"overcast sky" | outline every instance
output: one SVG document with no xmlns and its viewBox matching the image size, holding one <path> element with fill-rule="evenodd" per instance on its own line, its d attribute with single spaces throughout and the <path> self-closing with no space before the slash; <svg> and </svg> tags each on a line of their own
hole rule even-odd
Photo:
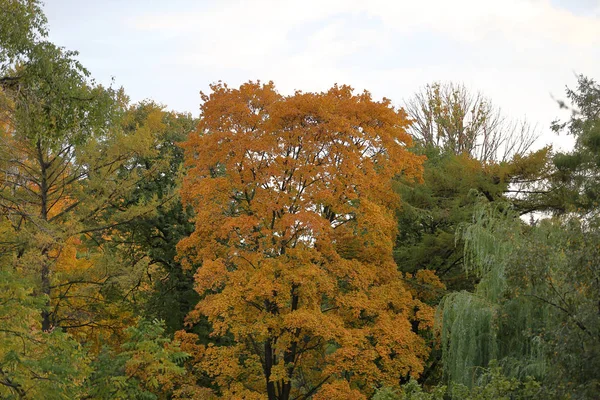
<svg viewBox="0 0 600 400">
<path fill-rule="evenodd" d="M 134 102 L 150 97 L 171 109 L 198 114 L 200 90 L 207 91 L 210 83 L 222 80 L 233 86 L 252 80 L 274 81 L 281 93 L 292 93 L 294 89 L 320 92 L 339 82 L 371 91 L 376 98 L 388 97 L 398 106 L 424 85 L 433 81 L 455 81 L 482 92 L 512 118 L 526 118 L 544 134 L 540 144 L 553 142 L 559 147 L 568 147 L 569 140 L 549 134 L 548 125 L 560 113 L 552 96 L 563 99 L 565 85 L 574 86 L 576 72 L 600 80 L 600 0 L 305 0 L 301 1 L 267 0 L 238 1 L 146 0 L 46 0 L 45 10 L 49 20 L 51 41 L 80 52 L 80 59 L 99 82 L 108 83 L 113 76 L 117 84 L 123 86 Z"/>
</svg>

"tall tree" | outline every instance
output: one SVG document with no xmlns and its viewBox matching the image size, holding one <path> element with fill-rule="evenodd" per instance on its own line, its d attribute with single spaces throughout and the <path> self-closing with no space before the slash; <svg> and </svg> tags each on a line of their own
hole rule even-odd
<svg viewBox="0 0 600 400">
<path fill-rule="evenodd" d="M 149 130 L 155 136 L 157 152 L 151 155 L 136 155 L 135 167 L 149 173 L 148 177 L 132 191 L 126 199 L 126 203 L 133 205 L 143 202 L 158 201 L 158 207 L 153 213 L 140 216 L 128 223 L 118 226 L 111 235 L 111 243 L 116 246 L 123 259 L 139 260 L 139 264 L 144 264 L 145 273 L 137 275 L 139 287 L 146 286 L 146 290 L 142 291 L 138 290 L 132 293 L 139 307 L 138 311 L 151 318 L 163 319 L 170 334 L 183 328 L 184 317 L 194 307 L 198 300 L 198 295 L 193 289 L 193 271 L 183 270 L 176 258 L 176 244 L 184 237 L 189 235 L 193 230 L 191 207 L 183 207 L 180 201 L 179 191 L 184 170 L 183 165 L 183 149 L 179 146 L 195 128 L 197 121 L 188 114 L 164 111 L 164 107 L 150 101 L 146 101 L 129 107 L 122 123 L 124 131 L 133 134 L 139 129 Z"/>
<path fill-rule="evenodd" d="M 391 108 L 389 100 L 374 102 L 368 92 L 355 95 L 349 86 L 336 86 L 324 93 L 296 93 L 288 97 L 278 94 L 272 84 L 249 83 L 234 90 L 223 84 L 212 85 L 213 94 L 204 95 L 198 131 L 184 144 L 188 173 L 182 188 L 182 199 L 195 209 L 195 232 L 178 245 L 185 268 L 201 264 L 195 276 L 196 288 L 202 299 L 188 317 L 191 323 L 205 315 L 212 324 L 214 336 L 233 335 L 233 346 L 195 346 L 195 355 L 198 367 L 215 378 L 219 393 L 227 398 L 261 398 L 265 393 L 269 399 L 364 398 L 377 384 L 397 385 L 401 377 L 418 376 L 429 351 L 416 331 L 428 329 L 432 322 L 432 309 L 412 296 L 404 284 L 393 260 L 392 248 L 396 232 L 392 211 L 398 203 L 390 182 L 396 174 L 419 179 L 422 160 L 405 149 L 411 140 L 406 131 L 408 123 L 405 112 Z M 196 339 L 192 335 L 179 334 L 186 343 Z"/>
<path fill-rule="evenodd" d="M 36 293 L 45 296 L 47 300 L 42 312 L 42 328 L 47 332 L 57 325 L 64 329 L 103 325 L 100 318 L 92 318 L 97 306 L 105 301 L 107 294 L 99 290 L 115 274 L 118 267 L 107 248 L 100 246 L 103 237 L 111 228 L 130 221 L 154 209 L 152 202 L 125 203 L 124 198 L 157 169 L 141 170 L 135 163 L 135 157 L 149 157 L 157 152 L 154 133 L 146 128 L 124 133 L 119 124 L 128 100 L 121 91 L 97 85 L 76 59 L 76 53 L 59 48 L 43 39 L 45 17 L 30 14 L 40 12 L 38 2 L 3 2 L 11 13 L 24 18 L 25 22 L 12 24 L 42 32 L 25 35 L 32 40 L 13 45 L 11 34 L 1 46 L 8 50 L 2 53 L 3 77 L 0 86 L 0 118 L 2 122 L 0 126 L 0 214 L 4 231 L 0 253 L 19 274 L 36 277 Z M 94 242 L 94 248 L 86 248 L 85 241 Z"/>
<path fill-rule="evenodd" d="M 167 398 L 172 395 L 175 382 L 185 371 L 179 366 L 186 357 L 164 334 L 163 326 L 158 322 L 149 323 L 135 316 L 133 303 L 148 293 L 150 268 L 154 263 L 146 244 L 135 235 L 136 230 L 163 206 L 173 211 L 184 227 L 190 226 L 177 204 L 175 192 L 182 156 L 174 141 L 182 139 L 191 128 L 191 118 L 164 112 L 161 107 L 145 104 L 129 107 L 123 91 L 97 85 L 76 59 L 76 53 L 59 48 L 46 40 L 46 20 L 37 1 L 0 0 L 0 374 L 0 397 L 9 399 L 134 398 Z M 179 230 L 173 225 L 174 236 L 166 240 L 166 257 L 172 260 Z M 126 233 L 136 238 L 132 243 L 124 240 Z"/>
</svg>

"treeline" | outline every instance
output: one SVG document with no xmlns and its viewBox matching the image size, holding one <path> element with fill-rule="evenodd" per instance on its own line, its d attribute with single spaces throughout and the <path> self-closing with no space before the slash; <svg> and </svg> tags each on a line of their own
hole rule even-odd
<svg viewBox="0 0 600 400">
<path fill-rule="evenodd" d="M 47 41 L 47 22 L 38 0 L 0 0 L 0 399 L 390 399 L 596 399 L 600 391 L 600 84 L 582 76 L 560 105 L 572 111 L 569 120 L 553 122 L 552 130 L 575 137 L 574 151 L 531 150 L 537 134 L 526 122 L 510 121 L 487 98 L 450 82 L 429 84 L 401 108 L 338 84 L 325 92 L 281 95 L 272 83 L 249 82 L 235 89 L 219 83 L 201 98 L 200 117 L 168 111 L 154 100 L 132 104 L 123 90 L 97 84 L 72 52 Z"/>
</svg>

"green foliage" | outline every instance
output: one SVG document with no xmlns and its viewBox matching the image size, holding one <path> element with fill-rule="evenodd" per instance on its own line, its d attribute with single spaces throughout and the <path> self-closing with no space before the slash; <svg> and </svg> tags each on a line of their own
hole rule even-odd
<svg viewBox="0 0 600 400">
<path fill-rule="evenodd" d="M 195 127 L 197 121 L 188 114 L 169 112 L 165 111 L 164 107 L 148 101 L 130 107 L 127 112 L 123 121 L 124 131 L 133 133 L 138 130 L 149 130 L 156 138 L 157 152 L 150 157 L 138 156 L 132 163 L 141 170 L 155 171 L 130 194 L 126 202 L 132 204 L 150 201 L 155 198 L 159 203 L 154 213 L 144 215 L 118 227 L 119 237 L 114 239 L 129 244 L 121 249 L 126 251 L 128 258 L 146 258 L 148 263 L 147 271 L 152 277 L 150 284 L 152 289 L 141 304 L 141 311 L 147 316 L 164 320 L 168 331 L 172 333 L 183 328 L 184 317 L 198 301 L 198 295 L 193 289 L 193 271 L 183 270 L 176 258 L 176 244 L 192 232 L 194 226 L 191 222 L 192 210 L 181 205 L 178 192 L 183 171 L 183 150 L 178 146 Z"/>
<path fill-rule="evenodd" d="M 507 277 L 513 260 L 510 256 L 524 239 L 522 232 L 524 224 L 505 202 L 492 205 L 482 203 L 476 210 L 473 223 L 462 227 L 459 233 L 465 244 L 465 270 L 479 277 L 479 282 L 474 293 L 464 291 L 452 293 L 445 297 L 438 309 L 438 321 L 440 325 L 444 370 L 449 382 L 460 383 L 471 387 L 479 377 L 479 367 L 487 367 L 491 359 L 508 360 L 517 360 L 511 373 L 517 373 L 522 363 L 527 363 L 526 372 L 539 377 L 544 374 L 544 363 L 540 361 L 537 339 L 522 332 L 530 332 L 544 324 L 543 314 L 538 316 L 539 307 L 525 299 L 507 297 Z"/>
<path fill-rule="evenodd" d="M 593 218 L 583 222 L 574 218 L 547 220 L 536 226 L 527 226 L 505 205 L 502 210 L 486 206 L 477 213 L 474 222 L 460 231 L 465 240 L 466 264 L 468 270 L 481 278 L 474 293 L 462 292 L 449 294 L 440 305 L 438 315 L 441 333 L 444 370 L 448 381 L 473 387 L 480 378 L 480 367 L 487 367 L 491 359 L 499 359 L 499 365 L 507 376 L 522 379 L 527 376 L 533 376 L 558 395 L 572 395 L 578 398 L 593 398 L 600 388 L 597 373 L 600 368 L 600 329 L 598 271 L 600 234 L 598 222 Z"/>
<path fill-rule="evenodd" d="M 553 211 L 560 213 L 572 211 L 596 212 L 600 203 L 600 85 L 592 79 L 579 75 L 577 90 L 567 89 L 566 96 L 573 106 L 567 106 L 564 102 L 560 102 L 562 107 L 570 108 L 572 112 L 570 119 L 565 122 L 555 121 L 551 127 L 557 133 L 565 131 L 576 138 L 575 148 L 570 152 L 559 152 L 554 157 L 555 173 L 551 180 L 551 190 L 549 195 L 553 200 Z"/>
<path fill-rule="evenodd" d="M 420 269 L 433 269 L 450 291 L 471 288 L 474 282 L 465 275 L 463 269 L 463 253 L 461 244 L 455 242 L 456 230 L 460 224 L 471 220 L 475 206 L 479 200 L 477 193 L 482 193 L 492 201 L 501 198 L 508 185 L 508 181 L 500 178 L 491 170 L 478 161 L 465 156 L 442 151 L 433 147 L 418 149 L 413 150 L 428 156 L 424 166 L 424 181 L 420 183 L 398 182 L 397 189 L 402 197 L 402 207 L 398 214 L 399 233 L 394 251 L 395 259 L 401 271 L 412 273 Z"/>
<path fill-rule="evenodd" d="M 474 367 L 479 366 L 486 366 L 491 359 L 497 356 L 498 350 L 496 334 L 494 327 L 494 308 L 485 300 L 466 292 L 455 292 L 445 297 L 439 308 L 439 320 L 441 320 L 443 365 L 448 381 L 472 384 Z"/>
<path fill-rule="evenodd" d="M 40 330 L 40 310 L 45 303 L 44 299 L 31 293 L 31 283 L 20 277 L 5 266 L 0 272 L 0 399 L 45 399 L 52 400 L 77 398 L 82 392 L 81 387 L 84 379 L 90 371 L 88 358 L 79 344 L 68 335 L 58 330 L 44 332 Z"/>
<path fill-rule="evenodd" d="M 549 177 L 549 190 L 537 192 L 524 201 L 562 213 L 569 211 L 568 216 L 543 221 L 533 226 L 526 226 L 508 205 L 481 207 L 475 214 L 474 221 L 459 232 L 465 243 L 465 269 L 479 279 L 475 292 L 452 293 L 443 300 L 438 311 L 445 373 L 448 381 L 473 387 L 481 377 L 479 367 L 486 367 L 490 360 L 496 358 L 505 375 L 513 377 L 537 376 L 545 389 L 553 391 L 555 396 L 571 396 L 575 398 L 596 398 L 600 388 L 597 372 L 600 368 L 600 291 L 598 246 L 600 235 L 596 198 L 598 190 L 598 155 L 595 138 L 600 114 L 600 87 L 592 80 L 580 76 L 578 91 L 568 90 L 567 95 L 578 108 L 567 123 L 555 123 L 554 130 L 566 129 L 578 139 L 575 150 L 570 153 L 557 154 L 554 158 L 555 172 L 544 168 Z"/>
<path fill-rule="evenodd" d="M 2 79 L 6 69 L 20 57 L 32 48 L 34 43 L 47 35 L 46 25 L 47 21 L 41 9 L 41 2 L 36 0 L 0 0 L 0 79 Z"/>
<path fill-rule="evenodd" d="M 472 237 L 478 238 L 478 243 L 483 243 L 484 237 L 478 237 L 485 233 L 473 230 L 457 235 L 463 225 L 483 216 L 474 215 L 483 211 L 482 204 L 514 203 L 515 213 L 521 213 L 539 208 L 539 202 L 524 197 L 514 198 L 511 192 L 520 190 L 531 182 L 537 182 L 546 175 L 549 158 L 547 148 L 526 155 L 516 154 L 509 162 L 497 163 L 483 163 L 466 155 L 459 155 L 434 147 L 417 147 L 413 150 L 428 156 L 424 166 L 424 181 L 420 183 L 398 182 L 397 189 L 403 200 L 401 209 L 397 215 L 399 233 L 394 250 L 394 257 L 400 270 L 412 274 L 421 269 L 434 270 L 446 287 L 446 291 L 438 289 L 433 291 L 420 285 L 415 285 L 415 291 L 420 294 L 432 292 L 425 301 L 437 305 L 445 294 L 450 294 L 446 301 L 450 303 L 466 305 L 470 303 L 489 305 L 487 301 L 480 298 L 473 298 L 467 293 L 456 293 L 461 290 L 472 290 L 483 276 L 472 269 L 480 266 L 471 260 L 474 256 L 471 250 L 465 252 L 465 242 Z M 478 308 L 474 306 L 468 309 L 452 306 L 448 309 L 457 325 L 454 329 L 457 333 L 458 341 L 452 343 L 453 351 L 471 360 L 467 363 L 472 366 L 493 358 L 495 354 L 486 354 L 490 345 L 493 351 L 493 323 L 496 311 L 488 307 Z M 434 350 L 428 367 L 424 375 L 425 382 L 434 382 L 440 378 L 440 353 Z M 491 276 L 479 284 L 479 291 L 488 290 L 501 291 L 504 284 L 500 276 L 493 280 Z M 469 326 L 458 327 L 465 323 L 463 312 L 474 312 L 473 318 L 481 323 L 481 332 L 472 332 Z M 496 238 L 487 236 L 487 248 L 501 252 L 506 250 L 495 246 Z M 497 235 L 513 234 L 510 226 L 505 231 Z M 490 273 L 501 273 L 500 269 L 492 269 Z M 460 365 L 464 365 L 462 360 L 455 359 Z"/>
<path fill-rule="evenodd" d="M 375 394 L 372 398 L 372 400 L 443 400 L 445 397 L 447 386 L 435 386 L 430 392 L 424 391 L 417 381 L 412 379 L 402 387 L 400 391 L 394 390 L 388 387 L 383 387 L 377 390 Z"/>
<path fill-rule="evenodd" d="M 460 225 L 471 222 L 478 204 L 486 200 L 491 203 L 499 201 L 508 201 L 515 205 L 516 212 L 523 213 L 539 208 L 539 204 L 524 197 L 514 198 L 511 193 L 518 190 L 512 188 L 522 186 L 524 182 L 536 182 L 547 174 L 546 170 L 549 159 L 547 148 L 525 155 L 515 155 L 511 161 L 498 164 L 491 163 L 483 163 L 466 155 L 458 155 L 433 147 L 417 147 L 412 150 L 417 153 L 425 155 L 423 182 L 417 183 L 398 180 L 396 189 L 402 198 L 402 206 L 397 215 L 399 232 L 394 251 L 395 260 L 401 271 L 412 273 L 420 269 L 433 269 L 450 291 L 473 288 L 475 277 L 466 275 L 463 267 L 464 255 L 462 237 L 457 238 L 456 233 Z"/>
<path fill-rule="evenodd" d="M 508 377 L 504 375 L 501 367 L 492 362 L 489 367 L 481 370 L 478 381 L 471 387 L 457 383 L 452 383 L 449 387 L 442 385 L 435 386 L 426 391 L 417 381 L 413 380 L 402 386 L 402 390 L 398 392 L 386 387 L 379 389 L 372 399 L 377 400 L 441 400 L 445 399 L 460 400 L 521 400 L 546 399 L 550 398 L 557 399 L 562 398 L 555 393 L 545 390 L 539 382 L 528 376 L 520 380 L 513 377 Z"/>
<path fill-rule="evenodd" d="M 93 363 L 94 372 L 86 383 L 90 398 L 99 399 L 159 399 L 168 398 L 169 393 L 173 390 L 177 378 L 185 373 L 185 369 L 181 365 L 187 359 L 188 355 L 180 350 L 178 344 L 164 336 L 164 323 L 155 320 L 151 322 L 142 320 L 135 326 L 130 327 L 126 330 L 127 338 L 119 350 L 115 350 L 105 347 Z"/>
<path fill-rule="evenodd" d="M 600 302 L 600 248 L 600 221 L 596 218 L 585 220 L 571 217 L 544 221 L 532 230 L 511 255 L 513 267 L 509 275 L 510 296 L 526 298 L 535 308 L 544 309 L 548 323 L 538 328 L 540 341 L 552 366 L 548 371 L 548 381 L 553 383 L 561 392 L 570 393 L 579 398 L 594 398 L 600 389 L 600 381 L 597 373 L 600 369 L 600 315 L 598 306 Z"/>
<path fill-rule="evenodd" d="M 508 377 L 504 375 L 501 368 L 496 366 L 492 363 L 490 368 L 485 371 L 480 377 L 478 384 L 471 388 L 460 384 L 452 385 L 450 389 L 451 398 L 455 399 L 476 400 L 515 400 L 538 399 L 556 398 L 554 395 L 542 390 L 540 383 L 528 375 L 522 380 L 512 377 Z"/>
</svg>

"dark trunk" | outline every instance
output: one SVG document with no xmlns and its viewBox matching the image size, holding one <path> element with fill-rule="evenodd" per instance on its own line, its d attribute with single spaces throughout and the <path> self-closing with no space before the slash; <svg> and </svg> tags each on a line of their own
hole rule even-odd
<svg viewBox="0 0 600 400">
<path fill-rule="evenodd" d="M 51 330 L 52 326 L 51 322 L 50 301 L 50 267 L 49 263 L 47 259 L 47 250 L 43 249 L 43 255 L 44 259 L 41 271 L 41 290 L 43 294 L 47 296 L 45 307 L 42 312 L 42 330 L 47 332 Z"/>
<path fill-rule="evenodd" d="M 51 321 L 50 302 L 51 287 L 50 282 L 50 262 L 48 258 L 48 247 L 45 245 L 41 250 L 42 261 L 41 270 L 41 291 L 46 297 L 46 302 L 45 307 L 41 314 L 42 318 L 42 331 L 50 331 L 52 327 Z M 45 159 L 40 140 L 37 141 L 38 159 L 41 173 L 40 190 L 40 217 L 43 222 L 44 223 L 48 221 L 48 194 L 49 190 L 48 183 L 48 170 L 49 166 Z"/>
<path fill-rule="evenodd" d="M 274 382 L 270 380 L 271 373 L 274 362 L 273 348 L 271 342 L 265 342 L 264 348 L 265 350 L 265 363 L 264 370 L 267 388 L 267 394 L 269 400 L 279 400 L 276 391 Z"/>
</svg>

